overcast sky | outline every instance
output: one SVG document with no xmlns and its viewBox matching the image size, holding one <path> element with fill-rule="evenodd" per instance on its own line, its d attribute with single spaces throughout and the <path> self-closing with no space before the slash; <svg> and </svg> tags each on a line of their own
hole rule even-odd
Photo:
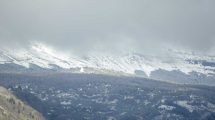
<svg viewBox="0 0 215 120">
<path fill-rule="evenodd" d="M 33 41 L 38 41 L 62 50 L 80 52 L 84 52 L 92 50 L 115 51 L 124 51 L 150 52 L 157 53 L 164 48 L 176 48 L 189 49 L 194 51 L 207 52 L 212 50 L 215 46 L 215 0 L 0 0 L 0 44 L 6 46 L 26 46 Z"/>
</svg>

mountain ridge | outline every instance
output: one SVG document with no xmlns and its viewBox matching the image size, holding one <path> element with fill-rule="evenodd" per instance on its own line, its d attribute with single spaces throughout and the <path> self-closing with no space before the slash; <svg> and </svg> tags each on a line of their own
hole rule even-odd
<svg viewBox="0 0 215 120">
<path fill-rule="evenodd" d="M 210 55 L 202 55 L 191 52 L 179 51 L 168 49 L 168 54 L 164 56 L 159 56 L 147 55 L 136 53 L 131 53 L 124 55 L 118 55 L 120 56 L 115 55 L 98 53 L 92 53 L 86 56 L 65 55 L 55 50 L 48 47 L 43 44 L 34 44 L 28 49 L 17 50 L 3 49 L 0 50 L 0 65 L 8 65 L 15 66 L 15 68 L 19 66 L 25 69 L 29 69 L 32 71 L 40 70 L 57 71 L 71 72 L 82 73 L 101 73 L 105 74 L 109 73 L 114 74 L 126 74 L 130 75 L 156 78 L 151 75 L 157 71 L 167 71 L 171 72 L 174 71 L 178 71 L 183 72 L 184 76 L 191 75 L 194 71 L 197 75 L 202 76 L 211 77 L 215 76 L 215 57 Z M 175 79 L 174 77 L 171 79 Z"/>
</svg>

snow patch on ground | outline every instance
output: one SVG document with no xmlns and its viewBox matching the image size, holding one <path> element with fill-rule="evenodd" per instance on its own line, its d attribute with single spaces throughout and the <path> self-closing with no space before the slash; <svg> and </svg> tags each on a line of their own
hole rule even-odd
<svg viewBox="0 0 215 120">
<path fill-rule="evenodd" d="M 170 111 L 176 108 L 173 106 L 163 105 L 161 105 L 157 108 Z"/>
<path fill-rule="evenodd" d="M 195 107 L 191 105 L 188 104 L 188 101 L 177 101 L 174 103 L 182 107 L 187 109 L 189 112 L 193 112 L 195 109 Z"/>
</svg>

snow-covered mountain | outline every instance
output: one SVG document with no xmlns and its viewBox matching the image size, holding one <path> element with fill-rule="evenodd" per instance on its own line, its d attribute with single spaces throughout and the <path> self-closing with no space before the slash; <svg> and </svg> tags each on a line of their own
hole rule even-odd
<svg viewBox="0 0 215 120">
<path fill-rule="evenodd" d="M 24 68 L 34 70 L 34 67 L 37 66 L 37 68 L 49 70 L 62 70 L 74 72 L 93 73 L 93 72 L 104 73 L 104 74 L 108 72 L 119 74 L 137 75 L 141 76 L 154 78 L 157 79 L 182 79 L 181 76 L 177 78 L 177 75 L 184 74 L 183 80 L 187 78 L 197 79 L 201 76 L 214 78 L 215 74 L 215 56 L 209 55 L 202 55 L 189 52 L 173 50 L 168 50 L 167 54 L 160 56 L 147 55 L 135 53 L 131 53 L 123 55 L 117 55 L 97 53 L 91 53 L 85 56 L 66 55 L 49 48 L 42 44 L 34 44 L 28 49 L 17 50 L 5 49 L 1 48 L 0 53 L 0 65 L 9 65 L 13 64 Z M 167 78 L 174 74 L 172 78 Z M 195 72 L 195 78 L 192 77 Z M 164 77 L 165 73 L 169 73 Z M 163 76 L 160 76 L 161 72 Z M 171 75 L 167 75 L 170 73 Z"/>
</svg>

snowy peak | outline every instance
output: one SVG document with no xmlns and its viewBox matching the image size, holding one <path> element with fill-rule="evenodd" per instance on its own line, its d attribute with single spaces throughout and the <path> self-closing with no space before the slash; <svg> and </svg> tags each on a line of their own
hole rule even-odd
<svg viewBox="0 0 215 120">
<path fill-rule="evenodd" d="M 67 55 L 59 52 L 53 49 L 42 44 L 34 44 L 28 49 L 17 50 L 1 49 L 0 52 L 0 64 L 12 63 L 23 66 L 29 68 L 31 64 L 47 69 L 53 69 L 55 65 L 63 69 L 68 70 L 72 69 L 79 68 L 80 72 L 85 72 L 85 69 L 88 68 L 99 70 L 104 70 L 120 72 L 128 74 L 135 74 L 135 71 L 142 71 L 148 76 L 150 76 L 151 72 L 161 69 L 169 71 L 178 70 L 184 73 L 188 74 L 192 72 L 195 72 L 207 75 L 214 75 L 215 67 L 215 57 L 207 55 L 203 56 L 204 55 L 195 54 L 191 52 L 182 52 L 174 50 L 169 50 L 165 56 L 157 56 L 147 55 L 136 53 L 130 53 L 126 55 L 118 55 L 92 53 L 88 55 L 82 57 L 73 55 Z"/>
</svg>

